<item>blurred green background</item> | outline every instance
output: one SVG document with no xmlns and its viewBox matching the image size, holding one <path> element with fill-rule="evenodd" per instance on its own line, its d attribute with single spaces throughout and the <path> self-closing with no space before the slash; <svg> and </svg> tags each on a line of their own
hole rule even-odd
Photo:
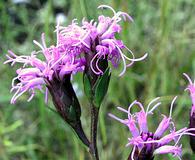
<svg viewBox="0 0 195 160">
<path fill-rule="evenodd" d="M 98 145 L 101 160 L 123 160 L 127 158 L 132 148 L 126 148 L 125 145 L 130 134 L 127 128 L 119 123 L 110 119 L 106 114 L 110 112 L 124 118 L 124 114 L 120 113 L 116 110 L 116 106 L 122 106 L 126 109 L 133 100 L 138 99 L 146 105 L 157 96 L 161 97 L 162 104 L 149 121 L 151 131 L 154 131 L 158 123 L 161 119 L 160 112 L 164 114 L 168 114 L 171 100 L 175 95 L 179 95 L 178 99 L 174 107 L 173 118 L 177 128 L 178 129 L 188 125 L 188 118 L 191 102 L 188 94 L 184 92 L 187 82 L 182 75 L 184 71 L 193 77 L 195 72 L 195 0 L 176 0 L 172 1 L 168 0 L 95 0 L 45 0 L 41 1 L 37 0 L 1 0 L 0 3 L 0 72 L 0 160 L 89 160 L 88 150 L 81 143 L 69 127 L 54 113 L 45 105 L 43 93 L 39 93 L 31 102 L 27 103 L 25 95 L 21 97 L 15 105 L 11 105 L 9 102 L 12 96 L 9 92 L 12 78 L 15 76 L 15 72 L 17 65 L 12 68 L 8 65 L 3 65 L 8 48 L 16 53 L 29 55 L 36 47 L 32 44 L 33 39 L 40 41 L 41 32 L 45 32 L 48 44 L 52 44 L 55 39 L 54 31 L 56 23 L 56 18 L 61 18 L 66 26 L 74 18 L 81 20 L 83 16 L 89 19 L 96 19 L 98 15 L 104 13 L 111 16 L 111 11 L 102 11 L 96 9 L 99 4 L 106 4 L 111 6 L 116 10 L 121 10 L 130 14 L 134 19 L 134 23 L 122 22 L 123 30 L 120 36 L 128 47 L 135 53 L 136 57 L 142 56 L 146 52 L 150 53 L 146 61 L 136 63 L 133 67 L 128 69 L 126 73 L 123 77 L 118 77 L 123 65 L 118 70 L 112 69 L 112 77 L 108 93 L 101 108 L 99 128 Z M 89 113 L 89 105 L 83 93 L 82 79 L 82 75 L 80 74 L 74 78 L 74 85 L 82 105 L 82 118 L 84 127 L 87 133 L 89 133 L 90 120 Z M 183 159 L 190 160 L 194 159 L 188 144 L 188 137 L 184 137 L 181 142 L 183 145 Z M 157 156 L 154 160 L 167 159 L 173 159 L 171 155 Z M 50 101 L 48 106 L 53 107 Z"/>
</svg>

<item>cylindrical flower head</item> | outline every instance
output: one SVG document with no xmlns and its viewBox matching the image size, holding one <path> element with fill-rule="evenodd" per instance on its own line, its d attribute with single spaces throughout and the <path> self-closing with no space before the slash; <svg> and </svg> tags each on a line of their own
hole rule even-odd
<svg viewBox="0 0 195 160">
<path fill-rule="evenodd" d="M 110 9 L 113 13 L 113 17 L 107 17 L 103 15 L 100 15 L 97 22 L 93 22 L 93 21 L 89 22 L 85 21 L 83 22 L 83 26 L 87 31 L 88 35 L 84 38 L 89 39 L 90 39 L 89 53 L 87 50 L 85 55 L 91 57 L 90 53 L 91 54 L 93 54 L 92 59 L 90 59 L 90 66 L 93 72 L 98 75 L 102 75 L 103 74 L 105 69 L 100 66 L 102 66 L 100 62 L 104 59 L 110 61 L 114 65 L 112 66 L 117 67 L 120 60 L 124 61 L 123 62 L 123 70 L 120 74 L 120 76 L 124 74 L 126 70 L 126 68 L 131 66 L 134 62 L 139 61 L 140 61 L 146 58 L 147 54 L 140 58 L 136 59 L 134 55 L 131 50 L 130 50 L 123 44 L 122 40 L 119 40 L 115 38 L 116 34 L 121 32 L 122 28 L 119 23 L 122 19 L 126 20 L 127 19 L 131 21 L 133 21 L 133 20 L 127 13 L 119 11 L 120 12 L 115 12 L 114 9 L 109 6 L 106 5 L 102 5 L 97 8 L 106 8 Z M 125 49 L 132 55 L 132 58 L 130 58 L 123 53 L 122 50 Z M 126 64 L 126 60 L 127 61 L 131 62 L 128 64 Z"/>
<path fill-rule="evenodd" d="M 63 42 L 59 40 L 60 36 L 59 29 L 57 29 L 57 45 L 55 46 L 46 47 L 45 41 L 44 34 L 42 34 L 42 45 L 36 41 L 33 42 L 40 47 L 41 51 L 34 52 L 29 56 L 16 56 L 13 52 L 9 51 L 10 55 L 7 55 L 8 59 L 5 63 L 11 63 L 12 65 L 16 63 L 22 63 L 24 66 L 16 71 L 17 75 L 12 82 L 12 87 L 11 91 L 15 91 L 15 93 L 11 100 L 11 103 L 15 103 L 15 101 L 24 93 L 28 91 L 31 95 L 28 100 L 29 101 L 34 97 L 36 90 L 41 90 L 42 92 L 45 87 L 45 96 L 47 102 L 48 94 L 48 89 L 51 95 L 56 109 L 62 118 L 75 130 L 78 135 L 87 146 L 89 143 L 83 132 L 80 119 L 81 113 L 80 105 L 78 101 L 75 93 L 72 87 L 70 80 L 71 75 L 79 71 L 84 71 L 85 60 L 78 54 L 82 53 L 78 47 L 73 47 L 69 44 L 74 42 Z M 41 53 L 42 53 L 45 59 L 46 60 L 41 60 L 36 56 Z M 73 40 L 75 38 L 72 36 Z"/>
<path fill-rule="evenodd" d="M 53 102 L 58 112 L 63 119 L 75 130 L 78 135 L 83 141 L 86 145 L 89 145 L 89 142 L 85 136 L 85 135 L 82 128 L 80 119 L 81 115 L 81 110 L 79 102 L 70 81 L 70 76 L 72 75 L 65 75 L 64 79 L 60 81 L 57 79 L 55 78 L 51 80 L 53 81 L 49 81 L 48 80 L 47 87 L 49 90 L 52 97 Z"/>
<path fill-rule="evenodd" d="M 190 113 L 190 119 L 189 128 L 195 128 L 195 85 L 192 81 L 190 77 L 185 73 L 184 74 L 185 78 L 186 77 L 189 82 L 189 84 L 187 88 L 185 89 L 188 90 L 189 90 L 192 102 L 192 105 Z M 190 136 L 190 144 L 191 148 L 195 154 L 195 138 L 194 136 Z M 191 133 L 195 134 L 195 131 L 191 131 Z"/>
<path fill-rule="evenodd" d="M 55 78 L 50 81 L 47 82 L 47 87 L 49 90 L 51 94 L 54 104 L 55 105 L 57 110 L 60 114 L 61 116 L 64 120 L 74 124 L 77 121 L 79 121 L 81 115 L 81 111 L 79 103 L 75 93 L 72 87 L 72 85 L 70 81 L 70 76 L 72 75 L 66 75 L 63 80 L 59 81 L 59 80 Z"/>
<path fill-rule="evenodd" d="M 81 27 L 79 26 L 75 19 L 72 24 L 67 27 L 59 26 L 59 36 L 58 40 L 59 44 L 64 44 L 64 40 L 68 46 L 71 42 L 71 46 L 80 48 L 85 54 L 86 60 L 87 61 L 86 68 L 91 67 L 92 72 L 97 75 L 102 75 L 106 69 L 107 65 L 107 61 L 111 61 L 114 67 L 117 67 L 121 59 L 123 63 L 123 70 L 120 74 L 120 76 L 124 74 L 126 70 L 126 68 L 131 66 L 134 62 L 144 60 L 147 56 L 147 54 L 140 58 L 136 59 L 132 52 L 127 46 L 123 44 L 122 40 L 119 40 L 115 37 L 117 33 L 121 32 L 122 28 L 119 23 L 122 19 L 127 20 L 134 21 L 127 13 L 119 11 L 119 12 L 114 11 L 114 9 L 109 6 L 105 5 L 101 5 L 97 8 L 105 8 L 109 9 L 114 13 L 113 17 L 109 17 L 102 15 L 100 15 L 97 22 L 93 20 L 89 21 L 83 19 Z M 131 57 L 129 57 L 121 51 L 125 49 L 129 52 Z M 90 70 L 89 68 L 85 70 Z M 127 65 L 127 61 L 129 62 Z"/>
<path fill-rule="evenodd" d="M 153 111 L 161 104 L 160 102 L 156 103 L 150 110 L 151 105 L 159 99 L 160 98 L 157 98 L 150 102 L 145 112 L 142 104 L 139 102 L 135 101 L 129 106 L 128 110 L 126 110 L 120 107 L 118 107 L 119 110 L 128 114 L 128 118 L 124 120 L 119 118 L 112 114 L 109 114 L 109 116 L 117 120 L 122 123 L 128 127 L 132 123 L 132 119 L 133 119 L 134 125 L 128 130 L 131 132 L 132 136 L 131 138 L 128 138 L 128 142 L 126 146 L 132 146 L 132 150 L 128 158 L 128 160 L 153 160 L 155 155 L 158 154 L 165 154 L 170 153 L 175 157 L 181 158 L 182 152 L 181 145 L 178 145 L 178 144 L 180 140 L 183 135 L 189 135 L 194 136 L 195 134 L 191 133 L 191 131 L 195 131 L 195 128 L 188 129 L 187 127 L 181 129 L 177 131 L 175 130 L 175 126 L 172 120 L 172 111 L 174 103 L 177 97 L 175 97 L 172 102 L 171 104 L 169 117 L 164 116 L 163 120 L 162 120 L 157 129 L 155 132 L 150 132 L 147 127 L 147 116 L 153 113 Z M 141 111 L 135 113 L 131 113 L 131 108 L 135 105 L 136 105 L 140 107 Z M 164 135 L 169 129 L 170 133 L 166 135 Z M 176 143 L 174 145 L 170 145 L 171 141 Z M 141 123 L 140 121 L 141 118 Z"/>
<path fill-rule="evenodd" d="M 32 41 L 41 48 L 41 50 L 32 52 L 30 56 L 23 56 L 25 55 L 18 56 L 11 51 L 8 51 L 10 55 L 7 55 L 8 60 L 3 63 L 11 63 L 12 66 L 16 63 L 20 63 L 24 66 L 16 71 L 17 75 L 12 82 L 12 87 L 11 92 L 16 91 L 12 98 L 11 103 L 15 103 L 15 102 L 24 92 L 29 92 L 31 95 L 28 101 L 32 99 L 35 94 L 36 89 L 42 91 L 45 86 L 50 81 L 54 79 L 58 79 L 59 81 L 63 80 L 65 75 L 69 75 L 73 73 L 73 74 L 79 71 L 84 71 L 85 59 L 80 56 L 80 52 L 78 50 L 74 49 L 70 46 L 63 45 L 57 40 L 57 45 L 55 46 L 46 47 L 45 38 L 43 33 L 42 36 L 42 45 L 36 41 Z M 44 61 L 36 56 L 42 53 L 45 59 Z M 59 30 L 57 30 L 57 36 L 59 40 Z M 47 88 L 45 94 L 47 99 Z"/>
</svg>

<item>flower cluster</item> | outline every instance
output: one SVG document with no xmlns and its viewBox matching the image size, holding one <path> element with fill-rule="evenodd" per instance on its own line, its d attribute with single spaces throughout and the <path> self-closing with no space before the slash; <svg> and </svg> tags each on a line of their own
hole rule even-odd
<svg viewBox="0 0 195 160">
<path fill-rule="evenodd" d="M 176 131 L 174 123 L 172 120 L 172 115 L 173 105 L 177 97 L 174 98 L 171 104 L 169 116 L 163 115 L 162 114 L 163 118 L 156 130 L 155 132 L 150 132 L 148 128 L 147 121 L 147 116 L 151 115 L 156 108 L 161 104 L 160 102 L 156 103 L 150 110 L 150 108 L 158 99 L 159 101 L 159 97 L 150 102 L 147 107 L 146 111 L 145 111 L 143 106 L 140 102 L 136 101 L 135 101 L 129 106 L 128 110 L 126 110 L 120 107 L 117 107 L 119 110 L 128 114 L 128 118 L 124 120 L 119 118 L 112 114 L 109 114 L 109 116 L 117 120 L 128 127 L 130 132 L 131 132 L 132 137 L 128 138 L 128 142 L 126 146 L 133 146 L 133 149 L 131 154 L 131 158 L 132 160 L 135 158 L 133 157 L 139 157 L 140 153 L 146 157 L 152 157 L 157 154 L 164 154 L 171 153 L 175 158 L 175 156 L 181 159 L 182 151 L 181 145 L 178 144 L 180 139 L 183 135 L 190 135 L 194 136 L 195 135 L 189 131 L 195 131 L 195 128 L 188 129 L 186 127 Z M 135 113 L 131 113 L 131 108 L 136 105 L 141 109 L 140 111 Z M 174 145 L 170 145 L 172 141 L 176 143 Z M 165 135 L 164 135 L 167 131 L 171 132 Z M 135 156 L 135 154 L 138 154 L 138 155 Z"/>
<path fill-rule="evenodd" d="M 94 22 L 94 19 L 89 22 L 83 19 L 81 27 L 76 20 L 73 20 L 71 25 L 65 27 L 58 24 L 57 25 L 55 30 L 57 39 L 57 43 L 48 47 L 46 46 L 44 33 L 42 36 L 42 44 L 34 40 L 33 42 L 40 47 L 40 50 L 32 52 L 30 56 L 18 56 L 11 51 L 8 51 L 10 55 L 7 55 L 8 60 L 4 63 L 10 63 L 13 65 L 16 63 L 22 63 L 24 67 L 22 67 L 16 71 L 17 75 L 12 82 L 12 87 L 11 91 L 16 91 L 10 102 L 14 104 L 18 97 L 19 97 L 25 92 L 29 91 L 31 95 L 28 100 L 29 101 L 33 98 L 36 89 L 41 90 L 48 82 L 53 80 L 54 77 L 62 81 L 65 75 L 75 73 L 79 71 L 83 71 L 86 63 L 85 54 L 94 54 L 93 59 L 89 62 L 92 70 L 95 74 L 99 75 L 103 73 L 100 68 L 98 62 L 103 58 L 111 61 L 114 66 L 117 66 L 121 58 L 124 64 L 124 68 L 120 75 L 124 74 L 126 68 L 132 65 L 135 61 L 139 61 L 144 59 L 147 55 L 146 53 L 142 58 L 135 59 L 134 54 L 124 45 L 122 41 L 115 38 L 115 34 L 120 32 L 122 28 L 119 24 L 123 17 L 124 20 L 128 19 L 132 21 L 132 19 L 127 13 L 121 12 L 115 12 L 110 6 L 102 5 L 98 8 L 107 8 L 111 9 L 114 14 L 114 17 L 107 17 L 103 15 L 99 16 L 98 22 Z M 132 58 L 127 57 L 122 51 L 122 49 L 127 49 L 132 56 Z M 38 57 L 44 55 L 44 60 Z M 130 63 L 126 65 L 126 60 L 130 61 Z M 46 89 L 46 100 L 47 98 L 47 87 Z M 95 62 L 94 59 L 98 59 Z"/>
<path fill-rule="evenodd" d="M 65 42 L 68 45 L 72 44 L 70 46 L 75 47 L 86 54 L 94 54 L 93 58 L 90 63 L 91 68 L 94 73 L 98 75 L 104 74 L 98 65 L 99 60 L 103 58 L 108 60 L 112 63 L 114 67 L 117 67 L 120 60 L 122 58 L 124 68 L 120 75 L 124 74 L 126 70 L 126 67 L 130 67 L 135 61 L 140 61 L 146 58 L 147 54 L 140 58 L 136 59 L 132 51 L 128 47 L 124 45 L 122 41 L 115 38 L 116 34 L 121 32 L 122 29 L 119 23 L 122 19 L 127 20 L 134 21 L 127 13 L 119 11 L 120 12 L 115 12 L 114 9 L 109 6 L 105 5 L 101 5 L 97 8 L 106 8 L 110 9 L 113 13 L 113 17 L 107 17 L 103 15 L 99 16 L 96 23 L 93 19 L 89 22 L 83 18 L 81 27 L 79 26 L 75 19 L 70 26 L 66 27 L 59 26 L 60 33 L 59 38 L 60 44 L 64 45 Z M 121 49 L 125 49 L 131 54 L 132 58 L 130 58 L 123 53 Z M 126 64 L 126 60 L 131 62 L 128 64 Z M 94 60 L 97 59 L 97 61 Z"/>
<path fill-rule="evenodd" d="M 7 55 L 8 60 L 4 62 L 7 63 L 11 63 L 12 66 L 16 63 L 22 63 L 23 65 L 24 66 L 16 71 L 17 75 L 12 81 L 12 87 L 11 91 L 15 91 L 15 93 L 11 100 L 11 103 L 15 103 L 15 102 L 19 96 L 20 97 L 24 92 L 28 91 L 32 94 L 31 95 L 28 100 L 29 101 L 34 97 L 36 89 L 43 90 L 43 86 L 53 79 L 55 75 L 55 77 L 62 80 L 66 74 L 76 73 L 78 71 L 83 71 L 84 69 L 85 60 L 78 55 L 74 52 L 73 51 L 72 53 L 70 48 L 63 48 L 59 46 L 59 44 L 48 47 L 46 46 L 44 34 L 42 34 L 42 44 L 41 44 L 36 41 L 34 41 L 35 44 L 39 46 L 42 50 L 32 52 L 30 56 L 18 56 L 11 51 L 9 51 L 9 55 Z M 40 52 L 44 56 L 45 60 L 41 60 L 41 59 L 37 57 Z M 47 98 L 47 87 L 46 89 L 46 100 Z"/>
</svg>

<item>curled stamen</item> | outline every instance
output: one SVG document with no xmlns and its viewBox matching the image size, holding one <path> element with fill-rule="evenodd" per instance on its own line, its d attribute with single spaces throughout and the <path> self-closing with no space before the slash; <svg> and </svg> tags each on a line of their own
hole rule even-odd
<svg viewBox="0 0 195 160">
<path fill-rule="evenodd" d="M 172 113 L 174 102 L 176 101 L 177 97 L 178 96 L 175 96 L 171 103 L 170 111 L 169 116 L 170 119 L 172 117 Z"/>
<path fill-rule="evenodd" d="M 20 91 L 22 87 L 18 89 L 13 96 L 11 100 L 11 103 L 14 104 L 16 100 L 17 98 L 18 100 L 18 96 L 19 97 L 28 90 L 26 89 L 21 92 Z M 19 94 L 19 92 L 20 92 L 20 93 Z"/>
<path fill-rule="evenodd" d="M 136 106 L 140 107 L 140 108 L 144 113 L 145 111 L 143 106 L 140 102 L 136 101 L 135 101 L 129 106 L 128 110 L 130 110 L 133 105 L 138 105 Z"/>
<path fill-rule="evenodd" d="M 134 160 L 134 157 L 136 146 L 134 146 L 131 154 L 131 160 Z"/>
<path fill-rule="evenodd" d="M 138 58 L 134 58 L 132 59 L 123 54 L 123 55 L 127 60 L 135 62 L 141 61 L 145 59 L 148 55 L 148 53 L 145 53 L 142 57 Z"/>
<path fill-rule="evenodd" d="M 103 72 L 99 67 L 98 63 L 99 63 L 100 58 L 99 57 L 96 61 L 96 67 L 100 74 L 101 76 L 103 73 Z"/>
<path fill-rule="evenodd" d="M 124 124 L 125 122 L 125 121 L 121 119 L 110 113 L 108 113 L 108 116 Z"/>
<path fill-rule="evenodd" d="M 124 56 L 122 52 L 118 46 L 116 46 L 119 52 L 123 62 L 123 69 L 121 73 L 118 75 L 121 76 L 125 73 L 126 69 L 126 64 Z"/>
<path fill-rule="evenodd" d="M 43 43 L 43 48 L 48 48 L 46 47 L 45 38 L 45 34 L 43 32 L 41 35 L 42 45 Z"/>
<path fill-rule="evenodd" d="M 125 109 L 121 107 L 117 107 L 117 109 L 123 112 L 128 113 L 129 113 L 127 109 L 126 111 Z"/>
<path fill-rule="evenodd" d="M 38 42 L 35 40 L 33 40 L 33 43 L 40 47 L 44 52 L 44 47 Z"/>
<path fill-rule="evenodd" d="M 19 78 L 18 76 L 12 79 L 12 83 L 11 84 L 13 88 L 14 86 L 15 81 Z"/>
<path fill-rule="evenodd" d="M 124 20 L 126 21 L 126 17 L 127 18 L 131 21 L 133 22 L 134 21 L 132 17 L 130 16 L 128 16 L 130 15 L 124 12 L 120 11 L 116 13 L 119 15 L 117 16 L 121 16 L 122 15 Z"/>
<path fill-rule="evenodd" d="M 161 98 L 159 97 L 156 98 L 151 101 L 150 102 L 147 107 L 146 112 L 147 113 L 148 113 L 150 106 L 155 102 Z"/>
<path fill-rule="evenodd" d="M 182 136 L 185 135 L 195 136 L 195 134 L 189 132 L 191 131 L 195 131 L 195 128 L 190 128 L 185 130 L 181 133 L 180 134 L 180 135 L 175 144 L 175 146 L 178 144 Z"/>
<path fill-rule="evenodd" d="M 136 100 L 132 102 L 128 108 L 128 118 L 131 119 L 131 111 L 130 111 L 132 106 L 138 101 Z"/>
<path fill-rule="evenodd" d="M 110 9 L 113 13 L 115 15 L 116 15 L 116 11 L 111 7 L 107 5 L 102 5 L 98 6 L 98 9 L 102 9 L 106 8 Z"/>
<path fill-rule="evenodd" d="M 66 54 L 62 55 L 50 68 L 52 68 L 60 62 L 66 55 Z"/>
<path fill-rule="evenodd" d="M 124 45 L 127 50 L 128 51 L 130 51 L 128 52 L 132 55 L 132 59 L 135 59 L 134 53 L 127 47 Z M 131 61 L 127 66 L 127 67 L 131 67 L 134 63 L 134 61 Z"/>
<path fill-rule="evenodd" d="M 33 89 L 31 96 L 28 98 L 27 102 L 31 101 L 33 98 L 35 94 L 34 90 Z"/>
<path fill-rule="evenodd" d="M 185 73 L 182 74 L 187 78 L 188 82 L 189 80 L 190 85 L 193 85 L 193 83 L 190 77 Z"/>
<path fill-rule="evenodd" d="M 161 103 L 160 101 L 159 103 L 155 104 L 150 111 L 149 111 L 145 114 L 152 114 L 155 109 L 162 104 Z"/>
<path fill-rule="evenodd" d="M 93 63 L 95 60 L 99 55 L 100 54 L 96 54 L 92 59 L 90 62 L 90 66 L 93 72 L 98 75 L 102 73 L 99 71 L 95 71 L 94 66 L 93 68 Z M 96 67 L 97 67 L 97 63 L 96 62 Z M 97 68 L 97 69 L 98 69 L 99 68 Z"/>
</svg>

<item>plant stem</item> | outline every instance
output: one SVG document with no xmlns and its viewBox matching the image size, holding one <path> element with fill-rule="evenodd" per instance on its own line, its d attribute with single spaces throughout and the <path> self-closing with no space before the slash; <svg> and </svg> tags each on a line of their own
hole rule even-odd
<svg viewBox="0 0 195 160">
<path fill-rule="evenodd" d="M 90 139 L 91 137 L 90 150 L 91 155 L 92 153 L 93 160 L 99 160 L 98 150 L 97 145 L 97 132 L 98 122 L 99 108 L 97 107 L 93 104 L 91 104 L 91 135 Z"/>
</svg>

